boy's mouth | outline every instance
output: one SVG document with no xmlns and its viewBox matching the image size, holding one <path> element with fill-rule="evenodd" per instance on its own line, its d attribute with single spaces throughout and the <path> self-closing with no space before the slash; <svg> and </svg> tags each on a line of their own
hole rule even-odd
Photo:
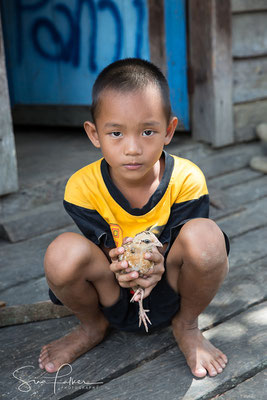
<svg viewBox="0 0 267 400">
<path fill-rule="evenodd" d="M 142 165 L 143 164 L 134 163 L 130 163 L 128 164 L 124 164 L 124 167 L 130 170 L 134 170 L 139 169 Z"/>
</svg>

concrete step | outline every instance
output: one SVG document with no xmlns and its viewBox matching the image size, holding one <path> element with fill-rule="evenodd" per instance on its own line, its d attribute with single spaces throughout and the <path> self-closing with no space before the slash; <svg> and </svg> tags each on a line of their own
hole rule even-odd
<svg viewBox="0 0 267 400">
<path fill-rule="evenodd" d="M 0 238 L 7 240 L 13 243 L 35 237 L 36 236 L 65 227 L 72 224 L 73 222 L 63 207 L 62 200 L 37 207 L 31 210 L 19 212 L 4 218 L 0 221 Z"/>
</svg>

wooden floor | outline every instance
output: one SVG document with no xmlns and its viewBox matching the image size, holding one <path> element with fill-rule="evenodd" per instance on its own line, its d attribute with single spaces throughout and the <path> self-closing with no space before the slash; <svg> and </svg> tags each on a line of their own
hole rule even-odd
<svg viewBox="0 0 267 400">
<path fill-rule="evenodd" d="M 169 149 L 169 153 L 182 155 L 196 162 L 206 174 L 211 197 L 211 216 L 231 238 L 230 272 L 218 293 L 200 318 L 200 325 L 208 338 L 228 355 L 229 364 L 223 373 L 214 378 L 195 379 L 189 371 L 183 356 L 176 346 L 170 328 L 145 335 L 132 334 L 112 331 L 104 342 L 59 372 L 58 376 L 45 373 L 38 369 L 38 356 L 42 345 L 62 336 L 78 323 L 73 316 L 5 327 L 1 328 L 0 342 L 1 390 L 3 399 L 44 399 L 155 400 L 203 400 L 209 399 L 232 400 L 248 399 L 265 400 L 267 391 L 267 373 L 265 369 L 267 364 L 267 214 L 267 176 L 251 170 L 248 166 L 251 157 L 260 153 L 261 149 L 259 143 L 253 143 L 234 146 L 215 151 L 206 146 L 190 142 L 180 144 L 178 138 Z M 12 305 L 38 301 L 47 299 L 47 289 L 42 268 L 42 259 L 46 246 L 60 231 L 55 231 L 16 244 L 0 243 L 1 269 L 3 281 L 3 299 Z"/>
</svg>

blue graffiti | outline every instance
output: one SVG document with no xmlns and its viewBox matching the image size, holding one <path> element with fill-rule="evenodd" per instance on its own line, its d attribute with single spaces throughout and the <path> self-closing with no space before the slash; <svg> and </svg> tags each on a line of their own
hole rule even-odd
<svg viewBox="0 0 267 400">
<path fill-rule="evenodd" d="M 71 51 L 73 47 L 74 43 L 74 37 L 72 33 L 74 26 L 74 22 L 71 14 L 68 8 L 63 4 L 59 4 L 55 6 L 55 10 L 65 15 L 71 27 L 68 40 L 65 44 L 59 31 L 52 22 L 48 19 L 43 17 L 38 19 L 33 23 L 32 30 L 32 37 L 33 43 L 37 51 L 45 58 L 54 61 L 62 60 L 68 62 L 71 58 Z M 41 29 L 47 29 L 47 32 L 50 32 L 51 38 L 53 42 L 59 50 L 57 54 L 52 54 L 43 48 L 40 42 L 39 37 L 39 33 Z"/>
<path fill-rule="evenodd" d="M 98 5 L 100 10 L 105 10 L 103 9 L 109 8 L 114 17 L 117 30 L 117 36 L 116 34 L 117 39 L 116 48 L 116 52 L 114 56 L 114 60 L 119 59 L 121 55 L 122 46 L 123 26 L 122 19 L 120 15 L 119 11 L 116 5 L 111 1 L 105 0 L 101 0 Z"/>
<path fill-rule="evenodd" d="M 88 67 L 91 72 L 97 72 L 97 48 L 96 48 L 98 29 L 98 20 L 100 13 L 107 10 L 114 20 L 116 31 L 116 37 L 113 61 L 121 58 L 123 46 L 123 21 L 118 7 L 113 0 L 101 0 L 97 1 L 91 0 L 76 0 L 74 13 L 72 12 L 66 4 L 58 3 L 53 7 L 53 11 L 65 18 L 69 28 L 68 38 L 65 39 L 56 24 L 47 17 L 37 17 L 32 24 L 30 31 L 33 44 L 36 51 L 44 58 L 52 62 L 56 62 L 61 61 L 66 63 L 70 63 L 75 67 L 80 66 L 81 52 L 81 18 L 85 5 L 89 11 L 90 25 L 90 32 L 88 40 Z M 48 4 L 50 0 L 40 0 L 33 4 L 25 4 L 23 0 L 16 0 L 17 42 L 17 50 L 18 62 L 22 63 L 24 49 L 22 37 L 23 29 L 23 17 L 24 13 L 34 12 L 41 9 Z M 144 0 L 132 0 L 132 4 L 136 12 L 137 20 L 135 36 L 135 57 L 140 57 L 143 44 L 143 27 L 145 19 L 145 9 Z M 46 31 L 46 37 L 49 37 L 50 42 L 53 46 L 54 51 L 47 47 L 47 42 L 42 41 L 41 31 Z"/>
<path fill-rule="evenodd" d="M 77 67 L 80 63 L 80 49 L 81 27 L 81 19 L 83 4 L 87 4 L 90 13 L 91 27 L 91 31 L 89 39 L 89 70 L 93 72 L 97 71 L 96 58 L 96 40 L 98 27 L 97 24 L 97 13 L 96 9 L 95 4 L 92 0 L 79 0 L 77 3 L 76 15 L 75 32 L 74 34 L 75 38 L 73 65 Z"/>
</svg>

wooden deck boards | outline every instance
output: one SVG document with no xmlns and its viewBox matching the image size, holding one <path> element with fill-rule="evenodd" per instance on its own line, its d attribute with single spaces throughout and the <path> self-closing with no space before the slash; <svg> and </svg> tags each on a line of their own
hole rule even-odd
<svg viewBox="0 0 267 400">
<path fill-rule="evenodd" d="M 114 399 L 131 400 L 144 398 L 148 400 L 159 400 L 163 399 L 170 400 L 204 400 L 215 394 L 221 393 L 234 386 L 252 373 L 262 369 L 267 366 L 265 352 L 267 341 L 266 333 L 267 315 L 267 307 L 265 303 L 238 315 L 222 325 L 209 330 L 206 335 L 215 345 L 229 354 L 229 362 L 225 372 L 214 378 L 194 379 L 186 366 L 182 355 L 177 347 L 169 349 L 165 353 L 130 372 L 115 379 L 105 385 L 80 396 L 80 400 Z M 265 312 L 264 326 L 262 316 Z"/>
<path fill-rule="evenodd" d="M 73 371 L 65 370 L 75 380 L 83 380 L 92 385 L 77 384 L 73 385 L 59 383 L 56 387 L 56 395 L 53 394 L 55 377 L 38 369 L 38 357 L 41 346 L 65 334 L 78 323 L 75 317 L 69 317 L 1 328 L 0 344 L 1 378 L 3 399 L 60 399 L 67 398 L 112 400 L 119 399 L 142 399 L 195 400 L 213 399 L 232 400 L 244 398 L 264 400 L 263 384 L 266 379 L 266 356 L 267 244 L 267 177 L 248 168 L 249 158 L 261 152 L 260 145 L 254 144 L 235 146 L 215 151 L 209 149 L 204 152 L 196 151 L 196 146 L 192 145 L 191 159 L 199 164 L 208 178 L 208 184 L 211 188 L 211 196 L 214 200 L 212 214 L 231 239 L 230 273 L 216 296 L 200 318 L 200 325 L 212 342 L 224 350 L 229 357 L 229 364 L 224 372 L 215 378 L 194 379 L 174 341 L 170 328 L 144 335 L 131 334 L 114 331 L 97 347 L 81 357 L 72 364 Z M 1 288 L 9 304 L 17 304 L 20 298 L 25 303 L 32 301 L 47 299 L 47 289 L 42 270 L 42 258 L 47 244 L 61 231 L 57 231 L 20 243 L 10 245 L 0 242 L 0 257 L 6 262 L 1 267 L 3 282 Z M 30 381 L 29 386 L 19 381 L 18 377 Z M 16 372 L 17 378 L 12 375 L 17 368 L 29 366 Z M 104 382 L 96 388 L 92 388 L 95 382 Z M 179 149 L 172 148 L 171 154 L 179 153 Z M 25 261 L 30 267 L 25 269 Z M 29 388 L 28 392 L 19 391 Z"/>
<path fill-rule="evenodd" d="M 265 400 L 267 391 L 267 371 L 265 370 L 260 372 L 251 378 L 248 379 L 238 385 L 234 388 L 230 390 L 226 393 L 216 397 L 214 400 L 239 400 L 243 399 L 248 400 Z"/>
</svg>

